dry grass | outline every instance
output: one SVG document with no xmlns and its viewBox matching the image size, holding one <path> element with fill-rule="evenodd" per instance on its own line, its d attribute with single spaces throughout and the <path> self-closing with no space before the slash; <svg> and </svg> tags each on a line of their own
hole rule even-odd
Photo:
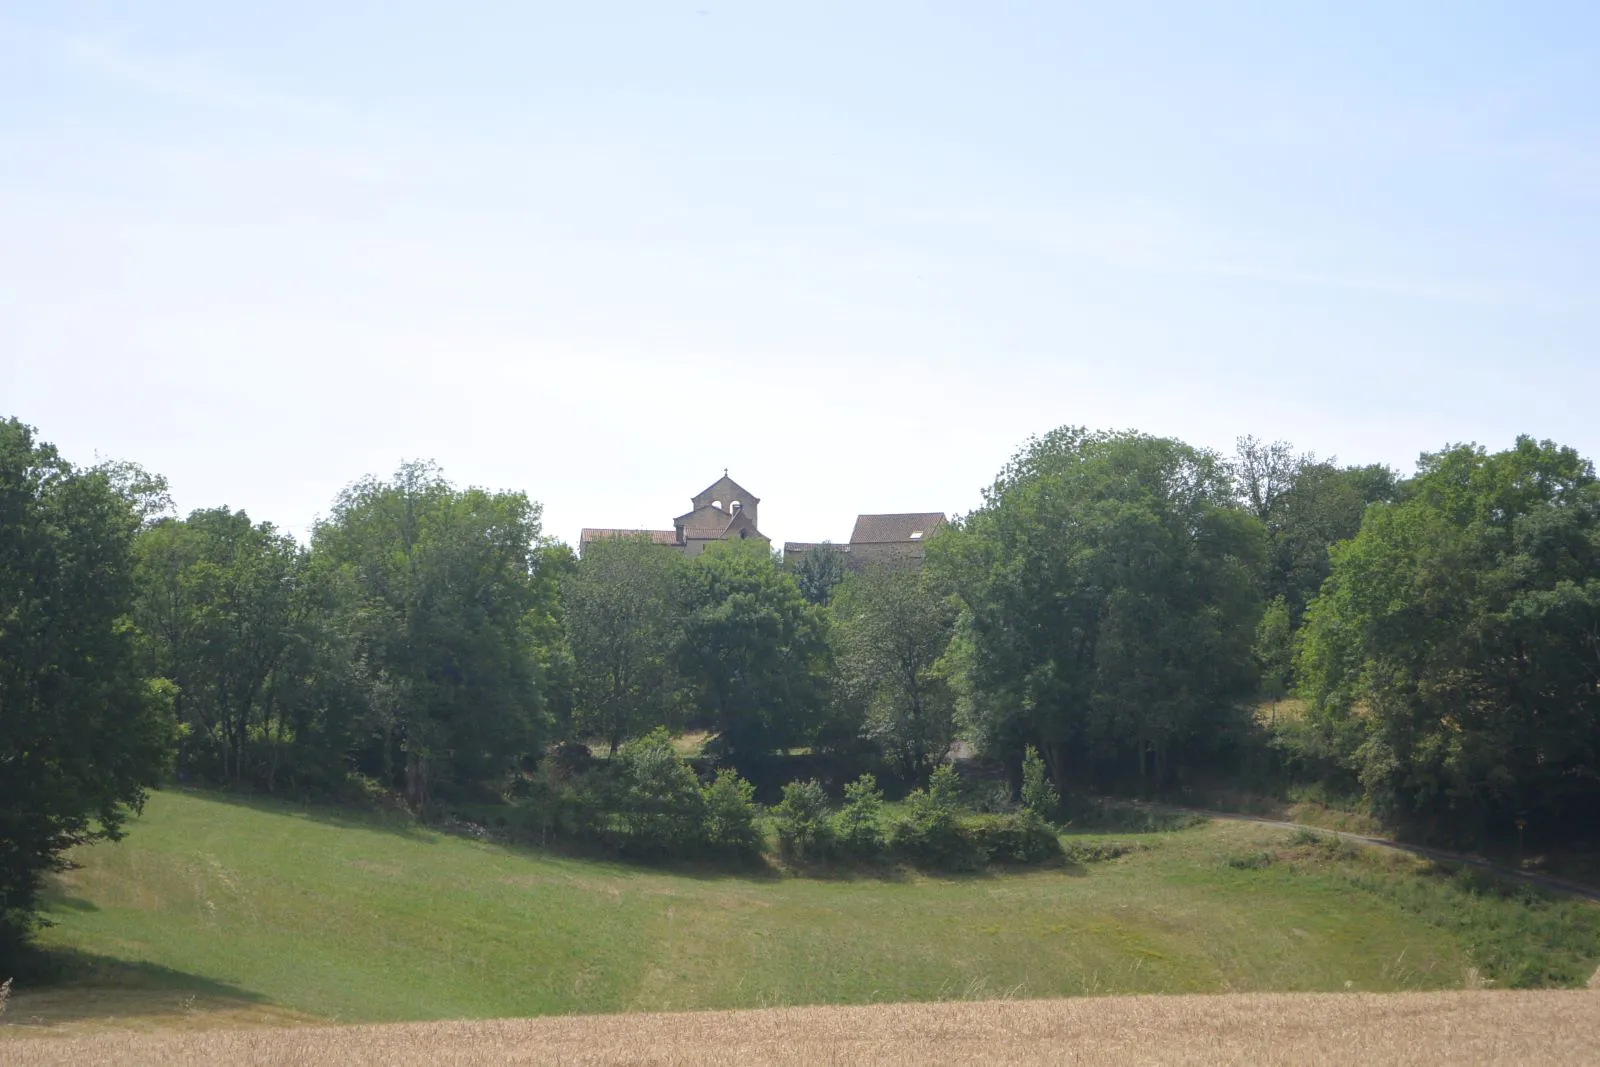
<svg viewBox="0 0 1600 1067">
<path fill-rule="evenodd" d="M 1262 994 L 909 1004 L 670 1014 L 635 1014 L 360 1026 L 227 1029 L 160 1034 L 109 1032 L 91 1035 L 0 1038 L 0 1060 L 16 1067 L 39 1065 L 334 1064 L 604 1064 L 775 1063 L 1152 1064 L 1211 1065 L 1228 1063 L 1322 1065 L 1435 1064 L 1569 1064 L 1597 1062 L 1600 995 L 1579 991 L 1376 994 Z"/>
</svg>

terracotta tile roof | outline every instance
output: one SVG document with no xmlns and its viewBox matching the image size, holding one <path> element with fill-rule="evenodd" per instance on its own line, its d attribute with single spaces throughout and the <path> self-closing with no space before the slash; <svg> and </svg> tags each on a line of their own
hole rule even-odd
<svg viewBox="0 0 1600 1067">
<path fill-rule="evenodd" d="M 606 539 L 617 539 L 647 536 L 653 544 L 677 545 L 677 535 L 675 530 L 615 529 L 611 528 L 583 528 L 580 535 L 580 544 Z"/>
<path fill-rule="evenodd" d="M 859 515 L 850 539 L 851 544 L 903 542 L 919 541 L 931 535 L 935 528 L 946 521 L 944 513 L 904 513 L 906 514 Z"/>
</svg>

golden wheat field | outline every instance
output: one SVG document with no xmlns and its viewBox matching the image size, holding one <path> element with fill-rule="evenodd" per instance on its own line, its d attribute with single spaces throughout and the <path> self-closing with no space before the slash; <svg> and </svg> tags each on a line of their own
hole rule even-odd
<svg viewBox="0 0 1600 1067">
<path fill-rule="evenodd" d="M 1600 991 L 1574 991 L 1383 994 L 1268 994 L 1094 998 L 797 1008 L 669 1014 L 631 1014 L 359 1026 L 311 1026 L 189 1030 L 166 1033 L 102 1032 L 0 1037 L 0 1061 L 8 1065 L 184 1065 L 593 1064 L 1138 1064 L 1303 1064 L 1307 1065 L 1468 1064 L 1566 1065 L 1600 1063 Z"/>
</svg>

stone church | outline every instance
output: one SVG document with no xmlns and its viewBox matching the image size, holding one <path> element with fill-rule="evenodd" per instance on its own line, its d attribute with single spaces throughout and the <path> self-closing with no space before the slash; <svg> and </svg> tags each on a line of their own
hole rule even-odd
<svg viewBox="0 0 1600 1067">
<path fill-rule="evenodd" d="M 724 476 L 691 498 L 692 510 L 673 519 L 674 530 L 643 530 L 584 528 L 580 536 L 580 553 L 584 545 L 603 539 L 647 536 L 654 543 L 677 547 L 687 555 L 698 555 L 710 544 L 718 541 L 758 539 L 763 542 L 771 542 L 757 527 L 759 499 L 728 477 L 725 469 Z"/>
<path fill-rule="evenodd" d="M 755 539 L 771 543 L 758 527 L 759 499 L 728 477 L 726 469 L 722 478 L 691 498 L 692 510 L 673 519 L 673 530 L 586 528 L 581 531 L 579 549 L 598 540 L 631 537 L 647 537 L 654 543 L 676 548 L 691 556 L 700 554 L 708 545 L 718 541 Z M 897 514 L 859 514 L 849 541 L 842 544 L 789 542 L 784 545 L 785 560 L 793 562 L 812 550 L 838 551 L 846 565 L 857 568 L 876 563 L 917 566 L 922 562 L 924 542 L 947 522 L 944 513 L 905 513 Z"/>
</svg>

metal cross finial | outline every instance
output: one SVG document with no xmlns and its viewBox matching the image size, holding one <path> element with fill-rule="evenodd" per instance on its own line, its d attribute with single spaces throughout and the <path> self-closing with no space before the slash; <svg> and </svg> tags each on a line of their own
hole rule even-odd
<svg viewBox="0 0 1600 1067">
<path fill-rule="evenodd" d="M 724 477 L 728 477 L 728 469 L 726 466 L 724 469 Z"/>
</svg>

